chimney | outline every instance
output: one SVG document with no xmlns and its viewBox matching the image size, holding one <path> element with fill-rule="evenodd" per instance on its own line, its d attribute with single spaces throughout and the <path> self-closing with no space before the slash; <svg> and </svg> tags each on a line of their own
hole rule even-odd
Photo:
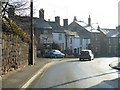
<svg viewBox="0 0 120 90">
<path fill-rule="evenodd" d="M 44 11 L 45 10 L 41 9 L 39 11 L 39 18 L 43 18 L 44 20 Z"/>
<path fill-rule="evenodd" d="M 55 22 L 59 24 L 60 26 L 60 17 L 58 16 L 55 17 Z"/>
<path fill-rule="evenodd" d="M 63 25 L 67 30 L 68 24 L 68 19 L 63 19 Z"/>
<path fill-rule="evenodd" d="M 8 9 L 8 16 L 9 18 L 13 18 L 15 13 L 15 9 L 14 6 L 10 6 Z"/>
<path fill-rule="evenodd" d="M 60 26 L 60 17 L 58 16 L 55 17 L 55 22 L 59 24 Z"/>
<path fill-rule="evenodd" d="M 98 24 L 97 30 L 100 31 L 100 26 Z"/>
<path fill-rule="evenodd" d="M 74 20 L 72 21 L 77 21 L 76 15 L 75 17 L 74 15 Z"/>
<path fill-rule="evenodd" d="M 88 22 L 88 26 L 91 26 L 91 18 L 89 14 Z"/>
</svg>

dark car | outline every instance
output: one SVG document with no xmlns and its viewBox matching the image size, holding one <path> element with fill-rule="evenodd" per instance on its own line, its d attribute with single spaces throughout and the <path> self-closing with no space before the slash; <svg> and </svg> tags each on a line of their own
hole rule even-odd
<svg viewBox="0 0 120 90">
<path fill-rule="evenodd" d="M 66 55 L 61 52 L 62 51 L 56 50 L 49 50 L 51 51 L 47 51 L 45 55 L 45 57 L 49 57 L 52 58 L 55 57 L 53 58 L 61 57 L 62 58 Z"/>
<path fill-rule="evenodd" d="M 83 59 L 93 60 L 94 59 L 94 55 L 91 50 L 82 50 L 80 53 L 79 61 L 80 60 L 85 60 Z"/>
</svg>

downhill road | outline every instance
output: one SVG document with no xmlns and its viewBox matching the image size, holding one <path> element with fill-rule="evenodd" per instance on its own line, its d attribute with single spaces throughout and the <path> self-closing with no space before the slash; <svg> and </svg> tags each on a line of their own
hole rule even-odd
<svg viewBox="0 0 120 90">
<path fill-rule="evenodd" d="M 43 88 L 47 89 L 52 88 L 118 88 L 118 72 L 120 71 L 111 68 L 110 66 L 109 68 L 109 64 L 114 61 L 118 59 L 119 58 L 112 57 L 114 58 L 110 57 L 112 58 L 95 58 L 94 60 L 90 61 L 79 61 L 79 59 L 69 61 L 61 62 L 55 64 L 50 67 L 46 70 L 45 71 L 42 75 L 42 76 L 37 77 L 37 79 L 28 87 L 31 88 Z"/>
</svg>

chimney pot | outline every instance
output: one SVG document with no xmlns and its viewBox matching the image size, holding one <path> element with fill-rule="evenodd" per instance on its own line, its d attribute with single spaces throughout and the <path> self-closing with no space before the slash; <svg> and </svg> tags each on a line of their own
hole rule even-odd
<svg viewBox="0 0 120 90">
<path fill-rule="evenodd" d="M 41 9 L 39 11 L 39 18 L 43 18 L 44 20 L 44 11 L 45 10 Z"/>
<path fill-rule="evenodd" d="M 88 26 L 91 26 L 91 18 L 89 14 L 88 22 Z"/>
<path fill-rule="evenodd" d="M 58 16 L 55 17 L 55 22 L 59 24 L 60 26 L 60 17 Z"/>
<path fill-rule="evenodd" d="M 63 19 L 63 25 L 67 30 L 68 26 L 68 19 Z"/>
</svg>

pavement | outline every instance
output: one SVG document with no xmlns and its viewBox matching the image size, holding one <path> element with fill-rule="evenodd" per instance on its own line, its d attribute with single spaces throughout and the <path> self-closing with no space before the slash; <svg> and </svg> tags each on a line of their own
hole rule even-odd
<svg viewBox="0 0 120 90">
<path fill-rule="evenodd" d="M 15 88 L 13 89 L 20 88 L 27 88 L 28 85 L 29 87 L 29 85 L 38 75 L 42 74 L 45 70 L 46 69 L 51 65 L 55 63 L 56 62 L 64 61 L 67 60 L 71 60 L 67 58 L 61 58 L 63 59 L 57 58 L 59 59 L 52 58 L 54 59 L 48 58 L 37 58 L 39 59 L 35 60 L 35 65 L 27 65 L 23 68 L 21 68 L 17 70 L 9 72 L 5 75 L 2 76 L 2 86 L 3 90 L 6 89 Z M 73 58 L 70 59 L 73 60 Z"/>
<path fill-rule="evenodd" d="M 27 88 L 27 86 L 29 86 L 29 85 L 38 75 L 42 74 L 45 70 L 46 69 L 51 65 L 55 63 L 56 62 L 64 61 L 69 60 L 73 60 L 77 58 L 70 58 L 72 59 L 67 58 L 59 59 L 61 58 L 56 59 L 46 58 L 39 58 L 35 61 L 35 65 L 28 65 L 23 68 L 21 68 L 17 70 L 10 72 L 5 75 L 2 76 L 2 87 L 3 89 L 18 88 Z M 120 70 L 120 61 L 119 64 L 116 60 L 116 62 L 112 62 L 112 63 L 108 65 L 114 68 L 116 68 Z"/>
<path fill-rule="evenodd" d="M 113 62 L 109 64 L 109 66 L 115 69 L 120 70 L 120 57 L 118 60 Z"/>
</svg>

